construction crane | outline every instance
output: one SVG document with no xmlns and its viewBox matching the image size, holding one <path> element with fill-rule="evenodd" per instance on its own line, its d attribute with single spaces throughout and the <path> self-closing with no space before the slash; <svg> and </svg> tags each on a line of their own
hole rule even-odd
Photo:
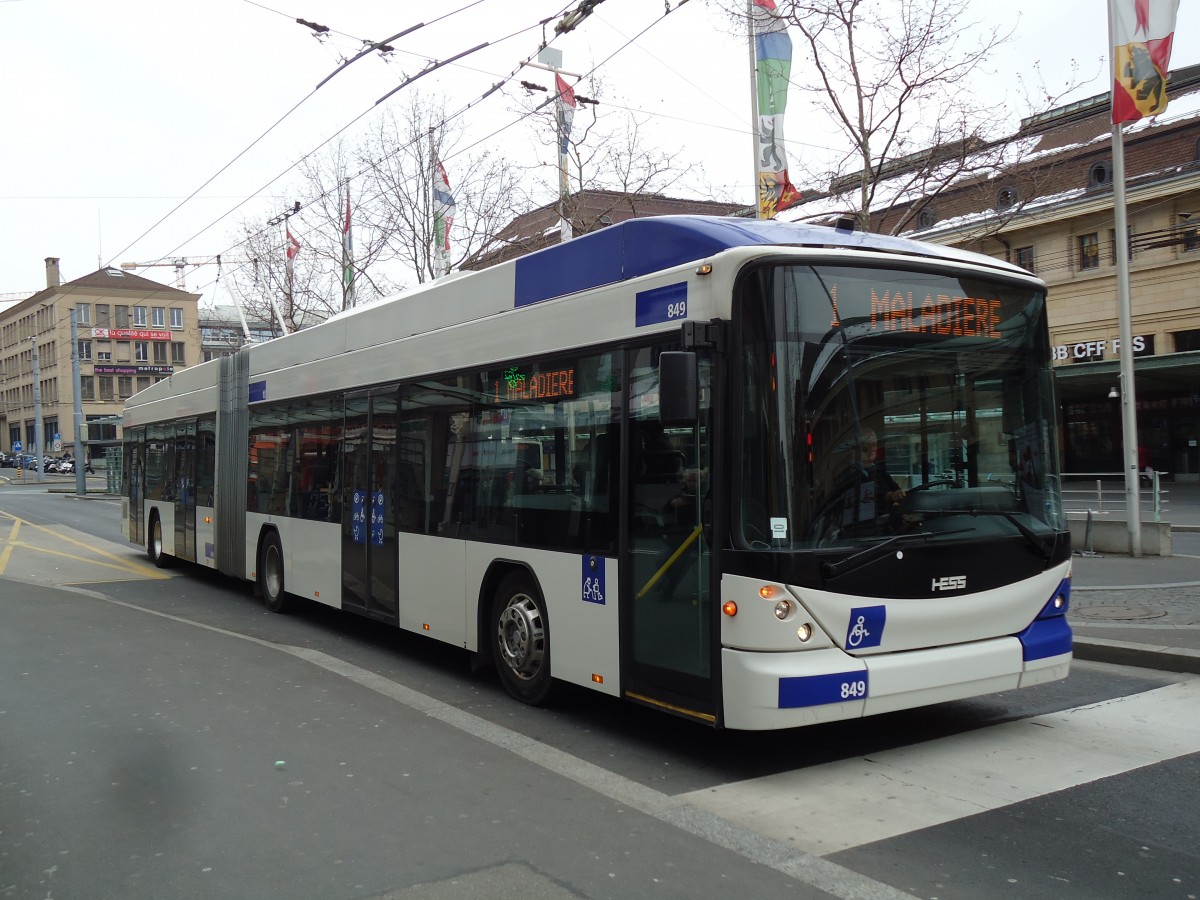
<svg viewBox="0 0 1200 900">
<path fill-rule="evenodd" d="M 188 258 L 181 257 L 170 260 L 160 260 L 152 262 L 121 262 L 120 268 L 126 270 L 155 267 L 171 267 L 175 269 L 175 287 L 180 290 L 186 290 L 185 279 L 185 268 L 190 265 L 196 267 L 203 265 L 215 265 L 219 266 L 223 263 L 240 263 L 257 262 L 258 259 L 227 257 L 218 254 L 210 256 L 197 258 L 193 257 L 191 262 Z"/>
</svg>

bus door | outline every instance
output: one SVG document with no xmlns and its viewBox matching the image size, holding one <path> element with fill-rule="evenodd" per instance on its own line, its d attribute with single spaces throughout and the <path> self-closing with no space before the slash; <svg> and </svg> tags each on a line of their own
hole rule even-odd
<svg viewBox="0 0 1200 900">
<path fill-rule="evenodd" d="M 175 431 L 174 514 L 175 532 L 175 557 L 195 562 L 196 502 L 195 471 L 197 425 L 195 419 L 176 424 Z"/>
<path fill-rule="evenodd" d="M 398 563 L 395 502 L 397 411 L 397 389 L 391 388 L 347 394 L 345 404 L 342 494 L 342 606 L 394 623 L 398 616 Z"/>
<path fill-rule="evenodd" d="M 684 427 L 664 427 L 658 414 L 658 353 L 669 346 L 632 350 L 626 445 L 628 494 L 626 522 L 627 574 L 623 584 L 622 646 L 626 693 L 632 698 L 711 722 L 716 713 L 712 639 L 711 550 L 701 524 L 711 466 L 706 409 L 702 408 L 701 422 Z"/>
</svg>

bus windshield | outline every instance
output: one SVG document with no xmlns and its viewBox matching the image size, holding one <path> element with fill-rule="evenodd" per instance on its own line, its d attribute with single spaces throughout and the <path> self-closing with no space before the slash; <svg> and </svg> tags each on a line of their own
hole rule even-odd
<svg viewBox="0 0 1200 900">
<path fill-rule="evenodd" d="M 1055 415 L 1044 292 L 1033 284 L 894 267 L 772 265 L 755 270 L 743 280 L 734 317 L 740 340 L 740 446 L 732 532 L 735 545 L 744 549 L 787 550 L 874 544 L 908 534 L 924 540 L 1014 537 L 1040 543 L 1062 530 Z"/>
</svg>

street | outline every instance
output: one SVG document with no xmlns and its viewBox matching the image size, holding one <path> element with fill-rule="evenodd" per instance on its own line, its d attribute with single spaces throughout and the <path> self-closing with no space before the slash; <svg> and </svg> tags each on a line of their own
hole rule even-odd
<svg viewBox="0 0 1200 900">
<path fill-rule="evenodd" d="M 691 897 L 1133 897 L 1192 898 L 1200 889 L 1200 677 L 1077 661 L 1067 682 L 840 724 L 778 733 L 719 732 L 583 691 L 565 690 L 551 709 L 532 709 L 509 699 L 492 673 L 471 674 L 467 653 L 312 604 L 287 617 L 269 614 L 244 585 L 192 566 L 156 571 L 139 548 L 119 542 L 119 504 L 9 486 L 0 491 L 0 779 L 0 897 Z"/>
</svg>

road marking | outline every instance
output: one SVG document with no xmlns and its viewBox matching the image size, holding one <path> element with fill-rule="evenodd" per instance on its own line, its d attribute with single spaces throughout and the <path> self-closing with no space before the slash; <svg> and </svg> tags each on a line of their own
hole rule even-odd
<svg viewBox="0 0 1200 900">
<path fill-rule="evenodd" d="M 819 857 L 1008 805 L 1200 751 L 1200 678 L 1185 676 L 1186 680 L 1159 689 L 892 750 L 686 794 L 681 797 L 696 806 Z"/>
<path fill-rule="evenodd" d="M 280 644 L 115 599 L 93 590 L 66 588 L 71 592 L 90 596 L 112 604 L 245 641 L 295 657 L 363 686 L 414 710 L 511 753 L 608 798 L 823 891 L 842 900 L 917 900 L 912 895 L 832 862 L 764 836 L 677 798 L 640 784 L 583 759 L 451 705 L 334 656 L 306 648 Z"/>
<path fill-rule="evenodd" d="M 14 549 L 18 547 L 39 553 L 115 570 L 155 580 L 168 579 L 171 575 L 131 559 L 119 556 L 96 545 L 76 538 L 62 531 L 40 525 L 0 510 L 0 518 L 13 520 L 13 529 L 4 541 L 4 549 L 0 553 L 0 574 L 4 574 Z M 17 535 L 22 525 L 51 538 L 76 546 L 93 555 L 89 556 L 66 552 L 27 540 L 17 540 Z"/>
<path fill-rule="evenodd" d="M 3 551 L 0 551 L 0 574 L 3 574 L 11 557 L 17 536 L 19 532 L 22 520 L 18 519 L 14 519 L 13 526 L 8 538 L 6 539 Z"/>
</svg>

